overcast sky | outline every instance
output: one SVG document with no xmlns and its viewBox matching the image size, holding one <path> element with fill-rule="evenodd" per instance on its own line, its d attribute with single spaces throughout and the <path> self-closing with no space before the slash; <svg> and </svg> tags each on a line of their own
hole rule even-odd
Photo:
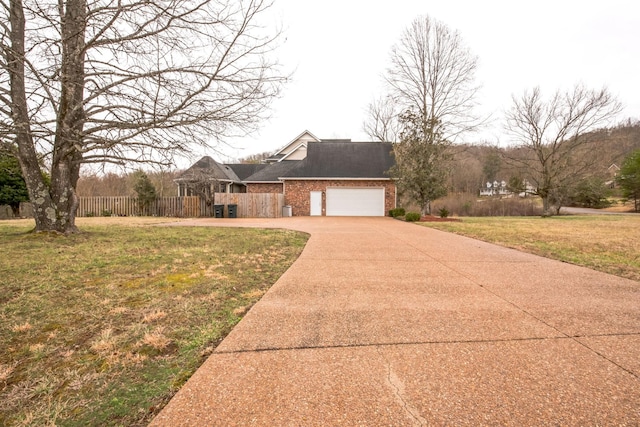
<svg viewBox="0 0 640 427">
<path fill-rule="evenodd" d="M 388 65 L 390 49 L 399 39 L 402 32 L 417 16 L 427 14 L 457 31 L 479 61 L 477 81 L 482 87 L 478 99 L 481 114 L 493 114 L 494 125 L 469 140 L 486 139 L 504 144 L 509 141 L 502 131 L 502 112 L 511 105 L 511 97 L 539 85 L 545 95 L 581 83 L 594 89 L 606 86 L 626 106 L 620 118 L 640 118 L 640 2 L 633 0 L 586 1 L 546 0 L 529 1 L 465 0 L 402 0 L 374 2 L 370 0 L 325 0 L 319 1 L 275 0 L 273 24 L 281 23 L 286 39 L 279 50 L 279 58 L 285 69 L 293 71 L 292 82 L 285 87 L 282 97 L 273 103 L 272 118 L 262 124 L 259 134 L 233 141 L 234 148 L 223 148 L 226 158 L 218 154 L 201 152 L 194 155 L 210 154 L 223 161 L 265 151 L 275 151 L 307 129 L 320 138 L 350 138 L 354 141 L 369 140 L 362 130 L 367 105 L 375 96 L 384 93 L 383 75 Z"/>
</svg>

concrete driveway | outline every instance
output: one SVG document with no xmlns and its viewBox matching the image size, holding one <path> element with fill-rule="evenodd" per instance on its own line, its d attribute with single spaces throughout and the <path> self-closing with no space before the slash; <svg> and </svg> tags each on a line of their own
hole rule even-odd
<svg viewBox="0 0 640 427">
<path fill-rule="evenodd" d="M 275 227 L 301 230 L 312 234 L 301 256 L 244 318 L 150 425 L 156 426 L 249 425 L 271 426 L 400 425 L 640 425 L 640 283 L 388 218 L 320 218 L 236 219 L 204 219 L 179 225 Z"/>
</svg>

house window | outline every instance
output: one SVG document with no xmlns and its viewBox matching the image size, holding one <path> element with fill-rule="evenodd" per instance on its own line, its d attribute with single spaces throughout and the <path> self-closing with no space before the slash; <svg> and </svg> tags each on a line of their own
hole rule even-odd
<svg viewBox="0 0 640 427">
<path fill-rule="evenodd" d="M 226 191 L 226 184 L 224 183 L 217 182 L 212 186 L 214 190 L 214 192 L 221 193 L 225 193 Z"/>
</svg>

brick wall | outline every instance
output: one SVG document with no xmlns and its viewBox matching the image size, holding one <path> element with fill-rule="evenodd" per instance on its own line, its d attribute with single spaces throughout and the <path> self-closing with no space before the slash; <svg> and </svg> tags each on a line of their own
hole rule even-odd
<svg viewBox="0 0 640 427">
<path fill-rule="evenodd" d="M 327 187 L 368 187 L 385 188 L 385 215 L 388 215 L 389 210 L 395 208 L 396 192 L 394 181 L 384 180 L 361 181 L 359 180 L 350 181 L 346 180 L 319 180 L 315 181 L 307 180 L 285 180 L 285 205 L 291 205 L 293 216 L 310 216 L 310 191 L 321 191 L 326 192 Z M 326 208 L 326 201 L 323 197 L 323 216 Z"/>
<path fill-rule="evenodd" d="M 283 194 L 283 183 L 250 183 L 246 184 L 248 193 L 276 193 Z"/>
</svg>

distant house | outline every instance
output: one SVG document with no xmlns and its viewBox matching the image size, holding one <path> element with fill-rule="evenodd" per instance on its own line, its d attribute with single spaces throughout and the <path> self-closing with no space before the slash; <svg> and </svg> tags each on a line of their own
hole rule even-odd
<svg viewBox="0 0 640 427">
<path fill-rule="evenodd" d="M 617 183 L 617 178 L 620 171 L 620 167 L 617 164 L 613 163 L 608 167 L 607 172 L 609 179 L 604 183 L 610 188 L 615 188 Z"/>
<path fill-rule="evenodd" d="M 608 173 L 611 177 L 615 179 L 617 176 L 620 170 L 620 168 L 617 164 L 613 163 L 608 168 Z"/>
<path fill-rule="evenodd" d="M 511 194 L 507 187 L 507 183 L 504 180 L 499 182 L 496 180 L 493 182 L 487 182 L 485 188 L 480 188 L 480 196 L 492 196 L 501 195 L 499 196 Z"/>
<path fill-rule="evenodd" d="M 208 195 L 215 193 L 239 193 L 246 192 L 246 187 L 242 181 L 230 166 L 218 163 L 212 158 L 208 156 L 204 156 L 174 180 L 178 186 L 178 197 L 187 196 L 200 195 L 204 192 Z"/>
<path fill-rule="evenodd" d="M 495 180 L 494 182 L 487 182 L 485 187 L 481 188 L 479 192 L 480 196 L 485 196 L 489 197 L 498 196 L 509 196 L 513 194 L 508 187 L 508 186 L 505 180 L 499 181 Z M 531 185 L 527 180 L 524 180 L 524 187 L 523 191 L 518 193 L 518 197 L 527 197 L 527 195 L 535 194 L 536 188 Z"/>
<path fill-rule="evenodd" d="M 248 193 L 282 193 L 285 197 L 285 204 L 290 206 L 293 216 L 385 216 L 389 210 L 396 207 L 396 184 L 387 173 L 395 163 L 392 144 L 375 142 L 352 142 L 348 139 L 319 139 L 309 132 L 305 131 L 271 156 L 262 165 L 219 165 L 229 169 Z M 239 183 L 229 177 L 224 188 L 233 190 Z M 180 186 L 180 179 L 184 179 L 182 175 L 176 181 Z M 188 175 L 189 169 L 183 175 Z"/>
</svg>

